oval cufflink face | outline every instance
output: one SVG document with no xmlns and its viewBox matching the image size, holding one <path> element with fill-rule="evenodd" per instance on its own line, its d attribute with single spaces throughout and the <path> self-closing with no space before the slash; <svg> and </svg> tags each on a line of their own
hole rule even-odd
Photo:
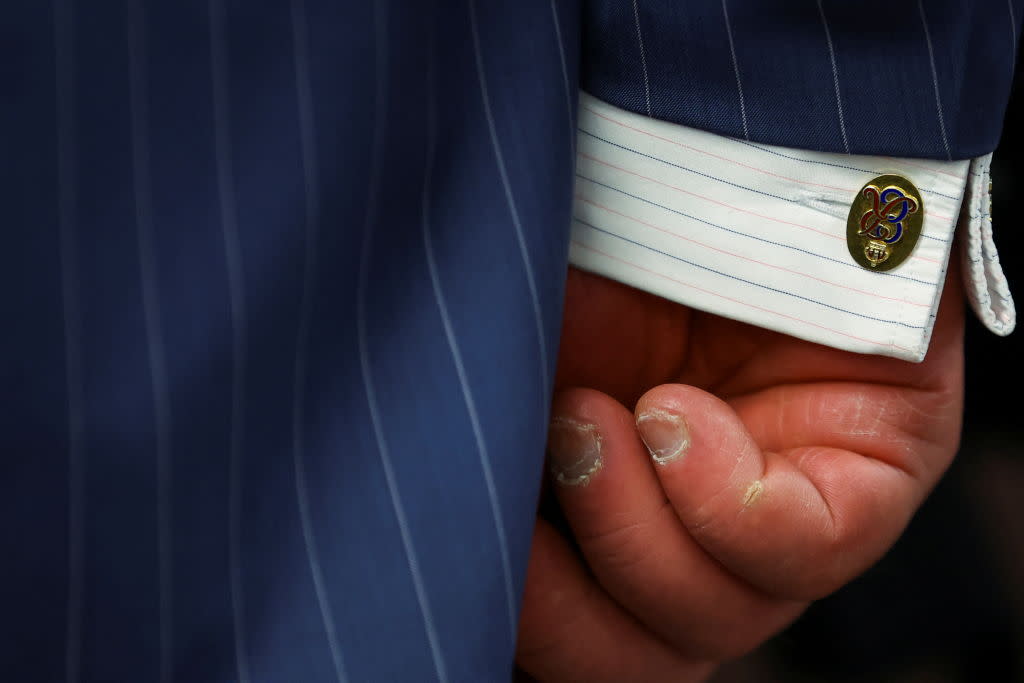
<svg viewBox="0 0 1024 683">
<path fill-rule="evenodd" d="M 911 255 L 921 235 L 924 216 L 924 206 L 920 193 L 913 183 L 904 177 L 895 175 L 882 175 L 867 183 L 860 191 L 852 203 L 847 226 L 847 241 L 850 254 L 857 263 L 866 269 L 876 271 L 887 271 L 898 267 Z"/>
</svg>

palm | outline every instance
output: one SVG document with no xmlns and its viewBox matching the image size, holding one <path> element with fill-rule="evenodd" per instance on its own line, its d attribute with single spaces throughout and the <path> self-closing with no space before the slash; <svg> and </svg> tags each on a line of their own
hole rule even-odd
<svg viewBox="0 0 1024 683">
<path fill-rule="evenodd" d="M 583 386 L 603 391 L 630 407 L 649 388 L 667 382 L 690 384 L 728 400 L 784 385 L 800 385 L 810 392 L 823 390 L 830 382 L 848 382 L 863 388 L 880 385 L 914 389 L 953 390 L 959 388 L 962 317 L 958 297 L 947 297 L 933 337 L 933 352 L 920 364 L 835 350 L 785 335 L 690 308 L 574 268 L 569 273 L 556 387 Z"/>
</svg>

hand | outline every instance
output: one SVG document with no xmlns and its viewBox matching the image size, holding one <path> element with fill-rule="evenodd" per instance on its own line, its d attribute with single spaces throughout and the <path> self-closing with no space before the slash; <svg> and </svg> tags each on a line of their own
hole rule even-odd
<svg viewBox="0 0 1024 683">
<path fill-rule="evenodd" d="M 962 407 L 962 300 L 957 269 L 951 267 L 927 358 L 921 364 L 839 351 L 689 309 L 596 276 L 570 271 L 549 449 L 557 496 L 587 566 L 548 522 L 538 521 L 525 594 L 517 662 L 541 681 L 687 681 L 706 677 L 716 662 L 748 652 L 797 617 L 808 603 L 833 591 L 874 563 L 893 543 L 953 457 L 958 444 Z"/>
</svg>

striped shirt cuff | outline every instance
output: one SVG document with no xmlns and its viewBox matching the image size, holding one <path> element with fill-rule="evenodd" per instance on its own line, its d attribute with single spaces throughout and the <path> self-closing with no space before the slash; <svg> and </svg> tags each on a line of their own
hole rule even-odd
<svg viewBox="0 0 1024 683">
<path fill-rule="evenodd" d="M 957 224 L 965 222 L 964 275 L 970 303 L 991 330 L 1004 335 L 1014 327 L 1014 309 L 990 234 L 988 157 L 972 161 L 941 161 L 833 154 L 755 144 L 660 121 L 616 108 L 585 93 L 581 95 L 577 153 L 577 178 L 570 255 L 572 265 L 699 309 L 844 350 L 921 361 L 926 353 Z M 885 173 L 908 177 L 921 191 L 925 212 L 921 239 L 907 261 L 888 272 L 869 271 L 854 262 L 847 247 L 846 226 L 851 204 L 865 183 Z"/>
</svg>

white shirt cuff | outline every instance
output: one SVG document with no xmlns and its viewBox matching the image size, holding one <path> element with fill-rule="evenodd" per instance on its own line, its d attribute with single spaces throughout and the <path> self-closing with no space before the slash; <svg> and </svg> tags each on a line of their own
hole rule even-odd
<svg viewBox="0 0 1024 683">
<path fill-rule="evenodd" d="M 581 95 L 577 157 L 577 179 L 570 256 L 573 265 L 698 309 L 841 349 L 920 361 L 926 353 L 961 207 L 965 224 L 964 276 L 970 302 L 982 321 L 994 332 L 1008 334 L 1016 317 L 992 238 L 989 205 L 989 156 L 972 161 L 944 161 L 832 154 L 749 143 L 650 118 L 616 108 L 585 93 Z M 921 193 L 925 212 L 921 237 L 909 259 L 889 272 L 877 272 L 860 267 L 851 257 L 846 238 L 847 220 L 852 203 L 865 183 L 885 173 L 909 178 Z"/>
</svg>

